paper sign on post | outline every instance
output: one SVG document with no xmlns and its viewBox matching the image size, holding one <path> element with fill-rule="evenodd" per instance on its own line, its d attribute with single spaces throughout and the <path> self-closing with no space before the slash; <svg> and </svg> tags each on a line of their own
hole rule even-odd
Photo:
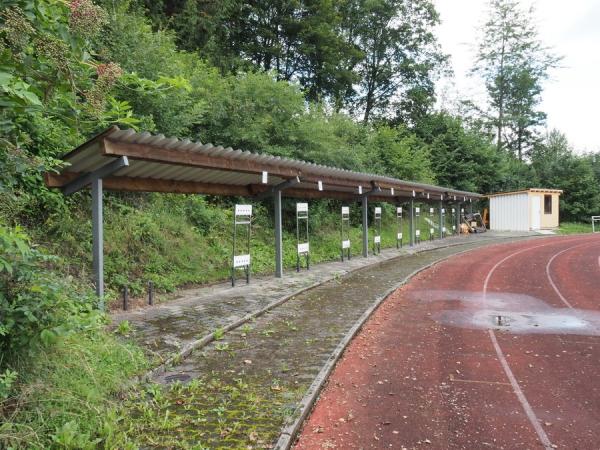
<svg viewBox="0 0 600 450">
<path fill-rule="evenodd" d="M 262 182 L 263 184 L 267 184 L 268 182 L 268 173 L 267 171 L 263 171 L 262 174 Z"/>
<path fill-rule="evenodd" d="M 418 238 L 420 235 L 420 231 L 418 228 L 415 233 L 415 234 Z"/>
<path fill-rule="evenodd" d="M 234 268 L 241 267 L 249 266 L 250 264 L 250 255 L 236 255 L 238 256 L 234 256 Z"/>
<path fill-rule="evenodd" d="M 350 248 L 350 240 L 346 240 L 342 241 L 342 248 L 345 249 Z"/>
<path fill-rule="evenodd" d="M 299 254 L 308 253 L 309 251 L 309 243 L 300 243 L 302 244 L 298 244 L 298 252 Z"/>
<path fill-rule="evenodd" d="M 252 205 L 235 205 L 235 215 L 238 216 L 248 216 L 252 215 Z"/>
<path fill-rule="evenodd" d="M 394 196 L 394 188 L 391 188 L 390 191 L 392 196 Z"/>
<path fill-rule="evenodd" d="M 376 216 L 377 214 L 381 215 L 381 207 L 375 207 L 375 212 Z"/>
<path fill-rule="evenodd" d="M 318 189 L 319 191 L 323 191 L 323 185 L 322 181 L 319 180 L 318 183 Z"/>
<path fill-rule="evenodd" d="M 297 212 L 308 212 L 308 203 L 297 203 Z"/>
<path fill-rule="evenodd" d="M 349 215 L 349 207 L 342 207 L 342 214 L 345 215 Z"/>
<path fill-rule="evenodd" d="M 374 239 L 374 243 L 376 243 L 376 244 L 380 243 L 381 239 L 381 237 L 379 236 L 375 236 Z"/>
<path fill-rule="evenodd" d="M 401 233 L 397 233 L 397 238 L 398 240 L 402 240 L 403 236 L 403 234 Z"/>
</svg>

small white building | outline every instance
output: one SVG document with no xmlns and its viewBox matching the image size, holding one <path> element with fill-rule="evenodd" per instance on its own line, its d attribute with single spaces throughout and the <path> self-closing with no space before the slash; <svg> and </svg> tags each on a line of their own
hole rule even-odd
<svg viewBox="0 0 600 450">
<path fill-rule="evenodd" d="M 499 193 L 489 195 L 490 207 L 490 229 L 500 231 L 525 231 L 557 228 L 559 224 L 559 197 L 563 190 L 532 188 L 518 191 Z"/>
</svg>

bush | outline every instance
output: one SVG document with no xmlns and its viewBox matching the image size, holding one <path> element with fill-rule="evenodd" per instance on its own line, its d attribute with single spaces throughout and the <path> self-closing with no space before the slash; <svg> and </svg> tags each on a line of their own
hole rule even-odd
<svg viewBox="0 0 600 450">
<path fill-rule="evenodd" d="M 73 330 L 91 326 L 100 318 L 92 312 L 92 301 L 88 298 L 75 301 L 70 288 L 67 284 L 45 268 L 54 258 L 31 246 L 27 235 L 19 228 L 10 228 L 0 225 L 0 353 L 9 357 L 14 355 L 32 351 L 39 342 L 49 344 L 58 336 Z"/>
</svg>

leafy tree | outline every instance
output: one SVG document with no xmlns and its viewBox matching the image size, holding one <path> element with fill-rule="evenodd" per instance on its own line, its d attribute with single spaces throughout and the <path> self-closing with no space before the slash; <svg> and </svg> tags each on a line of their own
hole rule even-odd
<svg viewBox="0 0 600 450">
<path fill-rule="evenodd" d="M 368 140 L 367 155 L 370 161 L 369 169 L 374 172 L 384 174 L 402 179 L 432 183 L 436 182 L 436 176 L 431 164 L 432 159 L 429 150 L 416 135 L 403 126 L 392 128 L 384 125 L 377 128 Z"/>
<path fill-rule="evenodd" d="M 591 215 L 600 209 L 600 185 L 596 177 L 589 157 L 577 155 L 572 150 L 565 135 L 556 130 L 552 130 L 541 144 L 537 145 L 531 155 L 532 165 L 543 187 L 556 188 L 564 191 L 561 197 L 561 218 L 571 220 L 587 221 Z"/>
<path fill-rule="evenodd" d="M 390 114 L 392 105 L 397 107 L 397 114 L 403 123 L 411 123 L 411 119 L 420 116 L 432 106 L 434 99 L 433 80 L 436 70 L 444 63 L 445 57 L 439 50 L 433 31 L 434 26 L 439 22 L 439 17 L 432 3 L 428 0 L 383 0 L 347 2 L 353 6 L 353 14 L 350 20 L 345 24 L 349 38 L 364 55 L 355 68 L 359 78 L 353 97 L 353 106 L 356 113 L 360 113 L 364 122 L 369 122 L 373 116 Z"/>
<path fill-rule="evenodd" d="M 459 189 L 477 192 L 491 192 L 499 189 L 503 173 L 498 170 L 502 163 L 500 155 L 496 153 L 488 138 L 479 131 L 467 127 L 459 117 L 455 117 L 441 111 L 425 118 L 418 124 L 417 132 L 429 146 L 431 157 L 431 164 L 438 181 L 442 185 Z"/>
<path fill-rule="evenodd" d="M 524 10 L 517 0 L 489 0 L 490 16 L 483 28 L 483 34 L 472 73 L 480 75 L 484 79 L 490 100 L 490 124 L 496 131 L 496 142 L 498 150 L 506 148 L 515 154 L 522 160 L 526 152 L 535 142 L 536 128 L 544 123 L 545 114 L 537 109 L 541 99 L 543 81 L 547 79 L 549 70 L 557 66 L 559 59 L 539 39 L 537 30 L 534 24 L 534 9 Z"/>
</svg>

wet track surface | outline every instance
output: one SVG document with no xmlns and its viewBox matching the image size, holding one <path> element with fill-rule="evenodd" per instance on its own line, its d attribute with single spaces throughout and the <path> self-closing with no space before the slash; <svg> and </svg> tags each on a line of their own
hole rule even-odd
<svg viewBox="0 0 600 450">
<path fill-rule="evenodd" d="M 553 238 L 492 246 L 452 258 L 422 273 L 384 302 L 353 341 L 332 375 L 301 435 L 296 447 L 304 449 L 323 448 L 539 448 L 600 449 L 600 238 L 596 236 Z"/>
</svg>

